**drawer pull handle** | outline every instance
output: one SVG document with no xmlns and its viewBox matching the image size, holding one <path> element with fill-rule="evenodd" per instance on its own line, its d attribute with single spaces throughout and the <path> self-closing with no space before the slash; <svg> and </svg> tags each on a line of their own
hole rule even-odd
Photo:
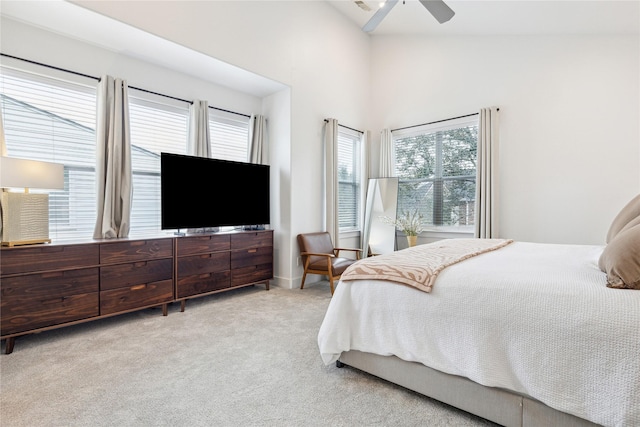
<svg viewBox="0 0 640 427">
<path fill-rule="evenodd" d="M 248 253 L 253 253 L 257 252 L 257 249 L 252 249 L 248 250 Z"/>
<path fill-rule="evenodd" d="M 63 272 L 53 272 L 49 273 L 43 273 L 41 277 L 46 278 L 52 278 L 63 277 L 65 273 Z"/>
<path fill-rule="evenodd" d="M 131 287 L 130 290 L 133 291 L 144 289 L 145 289 L 146 285 L 144 284 L 140 284 L 142 285 L 136 285 Z"/>
<path fill-rule="evenodd" d="M 47 300 L 43 300 L 42 303 L 43 305 L 54 304 L 63 303 L 69 298 L 64 296 L 63 296 L 61 297 Z"/>
</svg>

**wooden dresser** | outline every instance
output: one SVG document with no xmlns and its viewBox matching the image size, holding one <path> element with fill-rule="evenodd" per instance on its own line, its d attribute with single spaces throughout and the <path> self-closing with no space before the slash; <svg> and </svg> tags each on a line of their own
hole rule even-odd
<svg viewBox="0 0 640 427">
<path fill-rule="evenodd" d="M 184 310 L 186 299 L 263 282 L 269 290 L 269 281 L 273 276 L 273 233 L 270 229 L 264 231 L 249 231 L 231 234 L 218 234 L 184 237 L 177 240 L 176 256 L 177 262 L 176 285 L 176 300 L 181 301 L 181 310 Z"/>
<path fill-rule="evenodd" d="M 112 242 L 100 244 L 100 315 L 110 315 L 159 305 L 163 305 L 163 315 L 167 316 L 167 304 L 173 301 L 174 297 L 173 280 L 173 253 L 174 239 L 160 239 L 138 240 L 122 242 Z"/>
<path fill-rule="evenodd" d="M 0 339 L 6 340 L 6 354 L 12 353 L 16 337 L 146 308 L 162 306 L 163 315 L 167 316 L 169 303 L 180 301 L 182 312 L 187 299 L 264 282 L 268 291 L 273 274 L 273 230 L 264 230 L 141 239 L 125 239 L 99 240 L 81 243 L 60 243 L 2 248 L 0 256 Z"/>
</svg>

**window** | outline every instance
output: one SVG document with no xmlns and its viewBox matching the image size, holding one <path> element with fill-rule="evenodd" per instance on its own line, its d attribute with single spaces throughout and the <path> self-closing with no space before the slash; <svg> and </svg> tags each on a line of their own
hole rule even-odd
<svg viewBox="0 0 640 427">
<path fill-rule="evenodd" d="M 189 103 L 135 90 L 130 88 L 129 95 L 129 109 L 131 136 L 131 145 L 133 184 L 133 193 L 131 215 L 131 232 L 160 231 L 161 218 L 160 181 L 160 152 L 166 152 L 180 154 L 186 154 L 189 113 Z"/>
<path fill-rule="evenodd" d="M 33 72 L 6 66 L 0 67 L 0 104 L 9 156 L 60 163 L 64 164 L 65 190 L 50 192 L 50 236 L 57 240 L 92 237 L 96 216 L 95 173 L 95 132 L 97 83 L 95 79 L 26 63 L 25 67 Z M 131 233 L 160 230 L 160 152 L 186 154 L 190 103 L 131 88 L 129 92 L 129 108 L 132 149 L 133 192 L 131 216 Z M 212 156 L 221 159 L 247 162 L 249 117 L 210 108 L 209 116 Z"/>
<path fill-rule="evenodd" d="M 244 162 L 248 162 L 249 117 L 237 114 L 230 113 L 211 108 L 209 110 L 209 125 L 212 157 L 218 159 Z"/>
<path fill-rule="evenodd" d="M 160 230 L 161 219 L 160 180 L 160 152 L 186 154 L 189 120 L 189 103 L 131 89 L 129 96 L 132 150 L 133 188 L 133 201 L 131 215 L 131 232 Z M 247 161 L 249 119 L 237 114 L 223 112 L 209 108 L 209 123 L 212 157 L 225 160 Z"/>
<path fill-rule="evenodd" d="M 339 126 L 338 131 L 338 205 L 339 227 L 340 231 L 345 231 L 358 230 L 360 226 L 360 192 L 361 188 L 360 184 L 361 174 L 361 133 Z"/>
<path fill-rule="evenodd" d="M 478 126 L 477 117 L 465 117 L 394 132 L 394 138 L 396 154 L 396 174 L 399 179 L 398 212 L 409 212 L 418 211 L 423 217 L 423 224 L 434 227 L 453 227 L 461 231 L 472 231 L 474 222 L 475 192 Z"/>
<path fill-rule="evenodd" d="M 0 66 L 0 93 L 7 151 L 8 156 L 60 163 L 64 165 L 64 190 L 50 192 L 50 237 L 57 239 L 82 238 L 92 236 L 96 217 L 95 176 L 95 134 L 96 80 L 70 75 L 64 80 Z"/>
</svg>

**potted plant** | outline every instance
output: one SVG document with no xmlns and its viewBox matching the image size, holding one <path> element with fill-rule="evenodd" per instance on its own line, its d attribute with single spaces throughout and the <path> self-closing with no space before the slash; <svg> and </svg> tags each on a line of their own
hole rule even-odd
<svg viewBox="0 0 640 427">
<path fill-rule="evenodd" d="M 385 222 L 392 224 L 399 230 L 403 232 L 407 237 L 409 247 L 415 246 L 417 241 L 417 237 L 424 229 L 422 221 L 423 218 L 417 209 L 410 211 L 402 211 L 402 214 L 395 219 L 384 217 Z"/>
</svg>

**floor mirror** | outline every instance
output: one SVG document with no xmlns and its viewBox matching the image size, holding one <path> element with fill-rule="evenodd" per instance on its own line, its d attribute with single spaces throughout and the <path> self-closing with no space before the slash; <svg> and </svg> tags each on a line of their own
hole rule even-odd
<svg viewBox="0 0 640 427">
<path fill-rule="evenodd" d="M 367 256 L 384 254 L 393 252 L 396 247 L 395 230 L 395 226 L 388 221 L 388 219 L 396 220 L 397 208 L 398 186 L 398 178 L 373 178 L 369 180 L 365 211 L 363 233 L 363 255 Z"/>
</svg>

